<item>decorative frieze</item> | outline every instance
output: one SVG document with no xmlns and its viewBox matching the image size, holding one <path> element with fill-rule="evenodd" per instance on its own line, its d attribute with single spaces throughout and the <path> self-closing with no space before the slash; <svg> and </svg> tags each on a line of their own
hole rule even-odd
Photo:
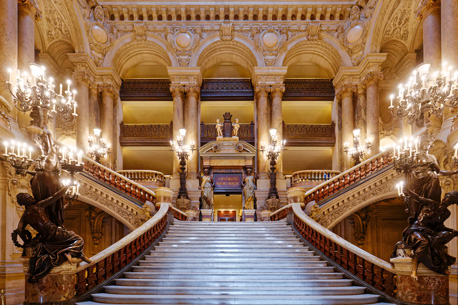
<svg viewBox="0 0 458 305">
<path fill-rule="evenodd" d="M 335 135 L 335 126 L 333 122 L 331 125 L 316 125 L 294 124 L 283 124 L 283 138 L 287 140 L 287 146 L 320 146 L 331 147 L 335 145 L 336 138 Z"/>
<path fill-rule="evenodd" d="M 229 100 L 233 101 L 238 100 L 253 100 L 254 96 L 253 87 L 250 79 L 204 79 L 201 90 L 201 100 L 205 101 L 210 100 L 214 101 L 217 100 Z"/>
<path fill-rule="evenodd" d="M 156 101 L 154 100 L 168 101 L 172 100 L 172 96 L 170 86 L 171 83 L 169 79 L 125 79 L 122 84 L 120 92 L 120 97 L 122 101 Z"/>
<path fill-rule="evenodd" d="M 123 123 L 121 123 L 120 128 L 120 146 L 166 146 L 170 145 L 170 141 L 172 138 L 172 124 L 160 124 L 138 125 L 126 125 Z"/>
</svg>

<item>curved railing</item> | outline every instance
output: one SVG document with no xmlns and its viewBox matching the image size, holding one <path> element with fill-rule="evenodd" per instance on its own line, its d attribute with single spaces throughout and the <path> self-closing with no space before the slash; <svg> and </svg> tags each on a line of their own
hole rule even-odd
<svg viewBox="0 0 458 305">
<path fill-rule="evenodd" d="M 289 204 L 285 206 L 270 214 L 270 219 L 271 221 L 275 221 L 280 220 L 286 218 L 288 214 L 292 211 L 292 204 Z"/>
<path fill-rule="evenodd" d="M 382 169 L 392 163 L 392 151 L 384 151 L 359 164 L 323 183 L 306 192 L 304 204 L 306 204 L 312 201 L 318 203 L 324 199 L 359 181 L 378 170 Z"/>
<path fill-rule="evenodd" d="M 171 212 L 174 218 L 182 221 L 186 221 L 187 219 L 187 214 L 176 208 L 172 206 L 171 207 Z"/>
<path fill-rule="evenodd" d="M 395 292 L 396 288 L 395 279 L 395 271 L 391 264 L 371 254 L 352 244 L 319 224 L 305 214 L 298 203 L 293 203 L 292 208 L 294 215 L 294 227 L 301 236 L 325 256 L 339 266 L 351 274 L 378 290 L 382 295 L 386 295 L 390 298 L 395 298 Z"/>
<path fill-rule="evenodd" d="M 75 272 L 76 276 L 76 290 L 75 294 L 76 298 L 86 295 L 93 289 L 103 284 L 111 278 L 117 275 L 123 268 L 127 266 L 152 245 L 165 231 L 167 227 L 167 214 L 171 207 L 170 203 L 161 203 L 159 211 L 151 218 L 141 226 L 114 244 L 92 257 L 91 258 L 92 263 L 81 263 Z"/>
<path fill-rule="evenodd" d="M 335 177 L 340 174 L 340 171 L 332 170 L 303 170 L 301 171 L 297 171 L 293 173 L 291 179 L 292 187 L 300 187 L 309 188 L 314 187 L 322 183 Z"/>
<path fill-rule="evenodd" d="M 116 172 L 133 181 L 137 182 L 147 187 L 161 187 L 165 186 L 165 176 L 162 172 L 151 170 L 120 170 Z"/>
<path fill-rule="evenodd" d="M 104 182 L 109 184 L 117 189 L 138 200 L 143 203 L 145 203 L 148 201 L 154 204 L 156 200 L 155 192 L 136 182 L 129 179 L 123 175 L 116 172 L 104 166 L 85 156 L 83 156 L 84 164 L 84 171 L 94 177 Z"/>
</svg>

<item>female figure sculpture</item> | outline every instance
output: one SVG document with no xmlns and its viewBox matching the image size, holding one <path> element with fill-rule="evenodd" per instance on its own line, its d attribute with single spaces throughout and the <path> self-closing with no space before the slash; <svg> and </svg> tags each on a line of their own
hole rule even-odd
<svg viewBox="0 0 458 305">
<path fill-rule="evenodd" d="M 216 125 L 217 137 L 223 137 L 223 124 L 222 122 L 221 124 L 219 119 L 216 120 Z"/>
<path fill-rule="evenodd" d="M 202 205 L 202 209 L 213 209 L 213 192 L 214 182 L 211 176 L 208 168 L 204 168 L 204 174 L 201 178 L 201 182 L 200 186 L 201 190 Z"/>
<path fill-rule="evenodd" d="M 246 170 L 247 174 L 247 175 L 244 179 L 241 185 L 243 189 L 244 203 L 244 209 L 251 210 L 255 209 L 254 208 L 255 194 L 256 186 L 255 182 L 256 176 L 255 174 L 252 174 L 252 170 L 253 169 L 249 168 Z"/>
</svg>

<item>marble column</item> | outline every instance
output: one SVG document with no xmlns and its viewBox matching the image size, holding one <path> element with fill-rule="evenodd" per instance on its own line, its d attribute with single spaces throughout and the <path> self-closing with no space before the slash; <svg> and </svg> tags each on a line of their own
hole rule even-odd
<svg viewBox="0 0 458 305">
<path fill-rule="evenodd" d="M 341 106 L 342 101 L 340 95 L 336 95 L 333 103 L 332 114 L 332 119 L 335 124 L 335 129 L 336 141 L 333 152 L 332 167 L 333 170 L 337 170 L 342 171 L 343 166 L 342 161 L 343 148 L 342 141 L 342 104 Z"/>
<path fill-rule="evenodd" d="M 177 139 L 180 129 L 184 128 L 183 111 L 183 91 L 184 89 L 182 85 L 176 85 L 172 84 L 170 90 L 172 94 L 173 100 L 173 133 L 172 138 L 174 142 Z M 175 152 L 173 155 L 173 175 L 177 178 L 179 174 L 179 160 Z"/>
<path fill-rule="evenodd" d="M 111 145 L 112 149 L 115 149 L 113 138 L 113 134 L 114 126 L 113 122 L 114 106 L 114 101 L 115 93 L 111 85 L 107 85 L 102 87 L 102 100 L 100 120 L 101 121 L 100 126 L 102 130 L 102 137 Z M 112 151 L 105 157 L 105 161 L 107 165 L 112 165 Z"/>
<path fill-rule="evenodd" d="M 185 90 L 186 94 L 184 123 L 186 131 L 186 140 L 187 144 L 196 146 L 198 142 L 198 101 L 200 89 L 200 86 L 196 85 L 186 85 Z M 188 176 L 191 179 L 196 177 L 198 169 L 198 164 L 199 160 L 198 155 L 198 151 L 194 151 L 188 160 L 187 166 Z"/>
<path fill-rule="evenodd" d="M 12 69 L 14 76 L 17 67 L 18 33 L 18 5 L 17 1 L 11 0 L 0 0 L 0 28 L 2 29 L 0 32 L 0 86 L 0 99 L 4 99 L 13 105 L 12 98 L 6 83 L 9 79 L 9 75 L 8 68 Z M 15 112 L 10 115 L 15 115 Z"/>
<path fill-rule="evenodd" d="M 371 141 L 372 145 L 371 152 L 367 157 L 369 157 L 378 153 L 379 153 L 380 140 L 379 129 L 379 115 L 380 117 L 379 108 L 379 86 L 378 86 L 380 78 L 378 74 L 374 74 L 369 77 L 366 82 L 367 94 L 367 111 L 366 109 L 367 117 L 367 139 Z"/>
<path fill-rule="evenodd" d="M 359 85 L 357 91 L 357 96 L 355 108 L 355 128 L 360 129 L 361 131 L 360 135 L 360 139 L 364 142 L 367 136 L 366 131 L 367 120 L 366 109 L 366 89 L 364 85 Z"/>
<path fill-rule="evenodd" d="M 84 75 L 77 75 L 73 77 L 76 79 L 77 92 L 77 103 L 78 101 L 77 110 L 77 119 L 76 140 L 76 144 L 79 149 L 86 151 L 88 144 L 89 131 L 90 121 L 90 117 L 88 114 L 90 110 L 89 101 L 89 86 L 90 80 Z"/>
<path fill-rule="evenodd" d="M 35 62 L 34 31 L 34 20 L 37 15 L 37 9 L 32 1 L 28 0 L 29 1 L 18 1 L 18 68 L 22 70 L 24 69 L 28 69 L 30 64 Z"/>
<path fill-rule="evenodd" d="M 271 89 L 272 104 L 271 109 L 271 124 L 270 128 L 273 128 L 277 130 L 277 140 L 280 145 L 283 139 L 282 133 L 283 131 L 282 103 L 282 99 L 285 89 L 285 85 L 274 85 Z M 277 177 L 279 178 L 283 177 L 283 169 L 282 164 L 283 154 L 281 153 L 278 158 L 277 163 Z"/>
<path fill-rule="evenodd" d="M 431 64 L 431 71 L 435 71 L 441 68 L 441 18 L 440 3 L 435 0 L 425 0 L 419 8 L 417 15 L 422 18 L 423 24 L 423 52 L 424 62 Z"/>
<path fill-rule="evenodd" d="M 95 84 L 90 86 L 89 91 L 89 100 L 90 114 L 89 112 L 90 120 L 90 124 L 89 128 L 90 134 L 96 128 L 100 128 L 100 112 L 98 99 L 99 93 L 98 85 L 95 85 Z"/>
<path fill-rule="evenodd" d="M 354 115 L 353 100 L 353 89 L 350 87 L 343 87 L 341 92 L 342 104 L 342 143 L 347 143 L 351 148 L 353 144 Z M 352 162 L 350 158 L 346 155 L 344 155 L 344 160 L 343 165 L 345 170 L 352 166 Z M 342 151 L 343 155 L 345 153 Z"/>
<path fill-rule="evenodd" d="M 458 47 L 458 1 L 454 0 L 441 0 L 441 16 L 440 20 L 441 24 L 441 47 L 442 61 L 446 61 L 456 69 L 458 68 L 458 57 L 457 53 Z"/>
<path fill-rule="evenodd" d="M 270 142 L 269 126 L 268 107 L 268 95 L 270 90 L 270 86 L 257 86 L 255 89 L 256 94 L 257 110 L 257 119 L 258 141 L 257 145 L 258 153 L 258 171 L 260 179 L 268 179 L 269 164 L 264 154 L 261 150 L 261 146 L 267 147 Z"/>
</svg>

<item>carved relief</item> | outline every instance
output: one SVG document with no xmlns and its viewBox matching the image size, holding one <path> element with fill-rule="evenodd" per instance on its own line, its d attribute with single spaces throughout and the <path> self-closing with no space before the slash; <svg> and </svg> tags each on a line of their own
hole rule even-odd
<svg viewBox="0 0 458 305">
<path fill-rule="evenodd" d="M 383 41 L 389 41 L 387 40 L 397 39 L 402 41 L 407 42 L 409 37 L 409 30 L 411 26 L 412 19 L 414 18 L 414 14 L 412 14 L 412 5 L 413 1 L 403 1 L 397 0 L 391 11 L 390 18 L 384 31 L 383 37 Z"/>
<path fill-rule="evenodd" d="M 260 48 L 263 55 L 266 66 L 271 66 L 275 65 L 278 54 L 280 49 L 287 40 L 287 33 L 286 28 L 281 28 L 280 31 L 272 29 L 271 27 L 263 31 L 254 35 L 255 40 Z"/>
<path fill-rule="evenodd" d="M 220 29 L 220 39 L 223 41 L 230 41 L 232 40 L 234 35 L 232 23 L 222 23 Z"/>
<path fill-rule="evenodd" d="M 100 65 L 103 61 L 105 54 L 113 39 L 113 35 L 110 33 L 112 29 L 110 25 L 106 21 L 103 9 L 101 6 L 95 6 L 90 12 L 85 24 L 88 32 L 88 37 L 91 50 L 91 57 L 95 60 L 96 64 Z"/>
<path fill-rule="evenodd" d="M 71 35 L 69 29 L 62 16 L 59 10 L 54 6 L 54 2 L 49 0 L 42 0 L 42 6 L 44 9 L 44 15 L 47 17 L 43 19 L 46 21 L 46 36 L 49 43 L 55 40 L 66 40 L 71 42 Z"/>
<path fill-rule="evenodd" d="M 182 26 L 183 27 L 167 27 L 166 29 L 167 35 L 166 35 L 168 43 L 170 44 L 175 51 L 178 59 L 179 65 L 183 67 L 189 66 L 189 64 L 192 53 L 193 50 L 201 39 L 202 31 L 201 27 L 194 27 L 194 28 Z"/>
</svg>

